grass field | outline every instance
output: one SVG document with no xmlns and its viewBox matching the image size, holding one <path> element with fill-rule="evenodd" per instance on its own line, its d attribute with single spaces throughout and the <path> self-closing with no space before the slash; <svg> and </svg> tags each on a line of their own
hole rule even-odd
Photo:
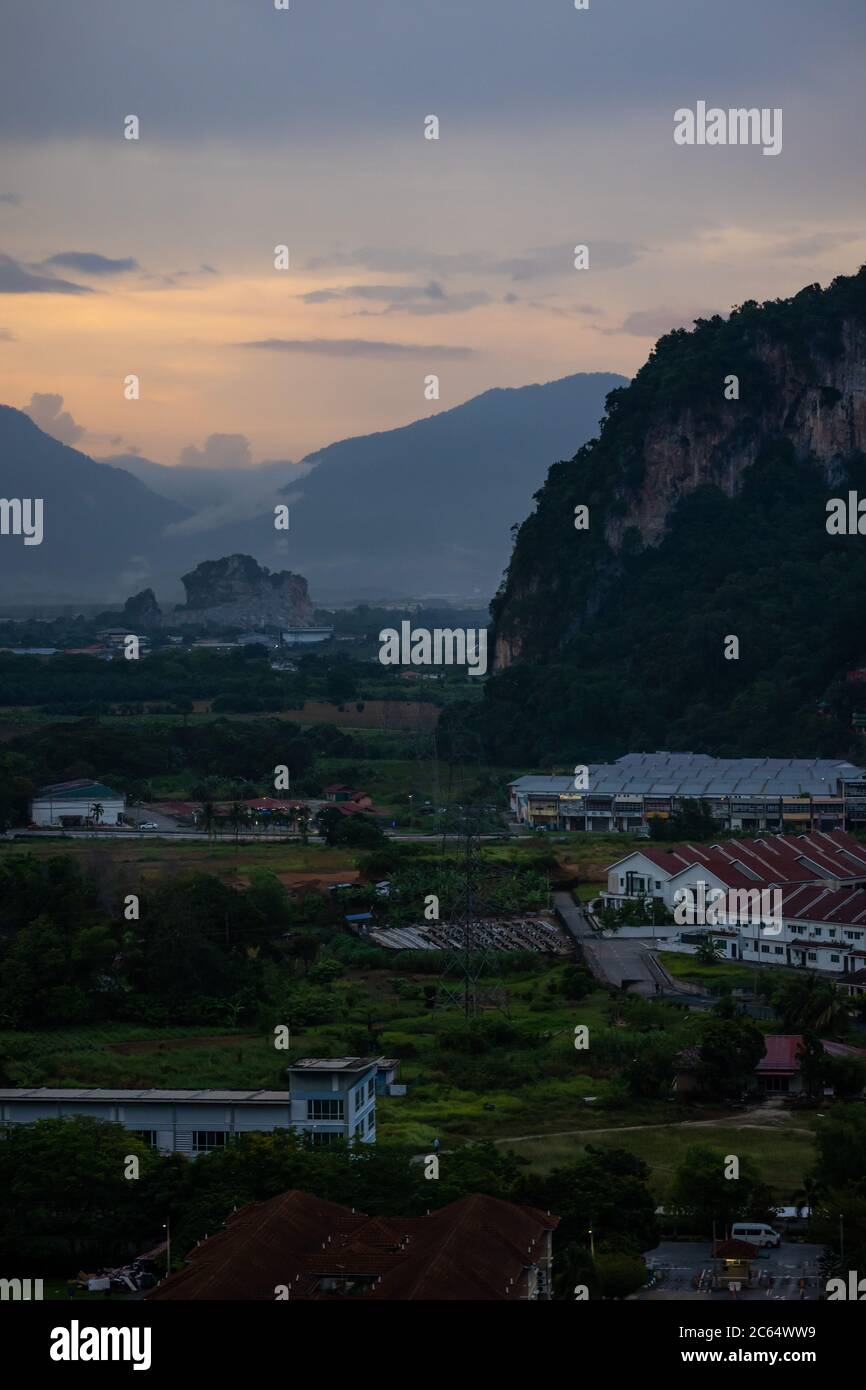
<svg viewBox="0 0 866 1390">
<path fill-rule="evenodd" d="M 662 964 L 674 978 L 692 981 L 703 986 L 722 985 L 752 990 L 759 976 L 769 976 L 775 982 L 784 974 L 793 973 L 784 967 L 750 966 L 732 962 L 720 962 L 714 965 L 703 964 L 693 956 L 681 953 L 659 951 L 658 955 Z"/>
<path fill-rule="evenodd" d="M 784 1115 L 779 1124 L 771 1124 L 766 1129 L 748 1125 L 736 1129 L 729 1121 L 713 1124 L 676 1122 L 662 1127 L 609 1133 L 562 1135 L 516 1143 L 506 1141 L 504 1145 L 528 1160 L 533 1168 L 542 1171 L 576 1161 L 588 1143 L 601 1148 L 623 1148 L 643 1159 L 652 1169 L 651 1187 L 660 1205 L 667 1199 L 677 1169 L 691 1145 L 707 1145 L 725 1154 L 752 1159 L 763 1179 L 780 1203 L 790 1201 L 792 1193 L 802 1186 L 803 1179 L 815 1161 L 816 1149 L 813 1134 L 807 1131 L 808 1123 L 803 1118 Z"/>
</svg>

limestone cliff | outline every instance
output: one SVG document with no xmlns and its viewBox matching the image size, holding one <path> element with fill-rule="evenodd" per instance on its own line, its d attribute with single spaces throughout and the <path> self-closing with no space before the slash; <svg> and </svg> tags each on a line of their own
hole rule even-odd
<svg viewBox="0 0 866 1390">
<path fill-rule="evenodd" d="M 286 571 L 275 573 L 260 565 L 250 556 L 237 554 L 202 563 L 182 578 L 188 601 L 175 609 L 172 622 L 248 627 L 261 625 L 302 627 L 313 625 L 313 607 L 309 598 L 307 582 L 302 576 Z"/>
<path fill-rule="evenodd" d="M 600 437 L 582 448 L 570 462 L 554 465 L 537 499 L 538 508 L 520 529 L 503 589 L 494 602 L 494 670 L 503 670 L 521 659 L 549 659 L 562 650 L 616 590 L 623 573 L 623 553 L 658 546 L 668 533 L 676 504 L 700 488 L 712 487 L 731 499 L 741 495 L 745 476 L 767 448 L 786 440 L 797 460 L 813 459 L 831 488 L 844 477 L 844 461 L 866 451 L 866 267 L 855 276 L 838 278 L 826 291 L 813 284 L 789 300 L 744 304 L 726 320 L 717 317 L 663 337 L 631 385 L 611 393 Z M 589 530 L 574 530 L 574 506 L 590 506 Z"/>
</svg>

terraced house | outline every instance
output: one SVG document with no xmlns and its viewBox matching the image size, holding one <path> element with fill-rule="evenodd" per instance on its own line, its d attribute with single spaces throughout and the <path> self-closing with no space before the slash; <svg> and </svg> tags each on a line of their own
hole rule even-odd
<svg viewBox="0 0 866 1390">
<path fill-rule="evenodd" d="M 726 841 L 711 845 L 648 845 L 609 866 L 604 903 L 615 906 L 634 899 L 657 898 L 672 912 L 683 889 L 697 894 L 725 893 L 727 902 L 735 901 L 741 911 L 726 919 L 722 931 L 706 925 L 730 959 L 797 967 L 834 974 L 845 991 L 853 995 L 866 994 L 866 848 L 844 831 Z M 779 921 L 769 925 L 761 921 L 756 908 L 762 893 L 778 891 Z"/>
</svg>

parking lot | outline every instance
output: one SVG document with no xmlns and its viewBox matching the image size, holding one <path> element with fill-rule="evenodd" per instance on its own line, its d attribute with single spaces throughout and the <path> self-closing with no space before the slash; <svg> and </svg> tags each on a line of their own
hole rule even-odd
<svg viewBox="0 0 866 1390">
<path fill-rule="evenodd" d="M 740 1290 L 736 1301 L 763 1299 L 801 1301 L 800 1281 L 805 1280 L 804 1296 L 807 1301 L 818 1298 L 819 1284 L 818 1261 L 823 1251 L 822 1246 L 812 1244 L 788 1243 L 783 1242 L 779 1249 L 766 1249 L 753 1263 L 760 1272 L 759 1286 Z M 652 1288 L 642 1290 L 635 1297 L 645 1300 L 695 1297 L 721 1301 L 734 1299 L 728 1291 L 699 1291 L 696 1287 L 697 1279 L 714 1268 L 710 1242 L 662 1242 L 656 1249 L 645 1254 L 646 1266 L 657 1273 L 658 1283 Z"/>
</svg>

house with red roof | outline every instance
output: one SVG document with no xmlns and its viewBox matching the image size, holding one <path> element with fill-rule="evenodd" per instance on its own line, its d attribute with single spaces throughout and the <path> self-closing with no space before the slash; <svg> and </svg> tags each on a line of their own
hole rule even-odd
<svg viewBox="0 0 866 1390">
<path fill-rule="evenodd" d="M 146 1296 L 152 1301 L 339 1301 L 547 1301 L 551 1299 L 552 1237 L 560 1218 L 536 1209 L 476 1193 L 420 1217 L 374 1217 L 294 1189 L 266 1201 L 247 1205 L 229 1216 L 223 1231 L 201 1242 L 188 1254 L 186 1268 L 170 1275 Z"/>
</svg>

